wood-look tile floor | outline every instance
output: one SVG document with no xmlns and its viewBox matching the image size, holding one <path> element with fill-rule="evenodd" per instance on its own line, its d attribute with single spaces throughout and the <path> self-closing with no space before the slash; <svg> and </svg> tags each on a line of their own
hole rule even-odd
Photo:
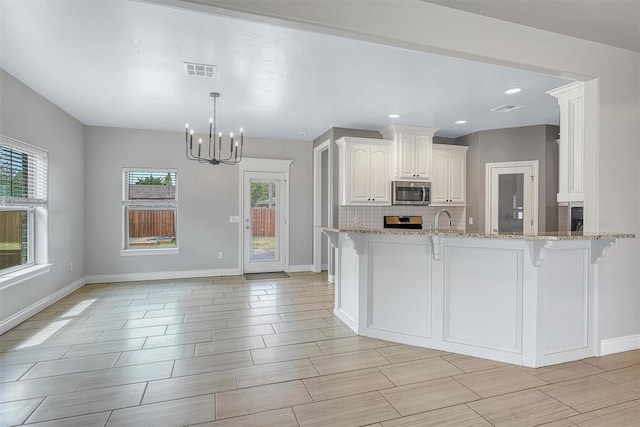
<svg viewBox="0 0 640 427">
<path fill-rule="evenodd" d="M 356 336 L 332 314 L 334 289 L 323 274 L 299 273 L 286 280 L 246 281 L 241 277 L 231 277 L 86 285 L 0 337 L 0 426 L 22 425 L 55 426 L 363 426 L 534 426 L 587 426 L 640 425 L 640 350 L 536 369 L 513 366 L 486 360 Z"/>
</svg>

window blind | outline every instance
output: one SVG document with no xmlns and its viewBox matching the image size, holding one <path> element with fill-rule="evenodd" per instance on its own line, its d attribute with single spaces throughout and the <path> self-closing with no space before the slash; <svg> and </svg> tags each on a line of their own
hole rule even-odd
<svg viewBox="0 0 640 427">
<path fill-rule="evenodd" d="M 176 188 L 177 172 L 168 170 L 133 170 L 125 169 L 123 182 L 124 186 L 123 191 L 125 201 L 176 201 Z"/>
<path fill-rule="evenodd" d="M 0 134 L 0 205 L 42 205 L 47 203 L 48 183 L 47 151 L 42 150 Z"/>
</svg>

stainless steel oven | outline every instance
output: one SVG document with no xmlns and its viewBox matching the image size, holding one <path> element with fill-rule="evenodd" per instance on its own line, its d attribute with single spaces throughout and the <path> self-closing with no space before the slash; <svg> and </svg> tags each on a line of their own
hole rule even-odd
<svg viewBox="0 0 640 427">
<path fill-rule="evenodd" d="M 430 205 L 430 182 L 425 182 L 393 181 L 392 184 L 392 205 Z"/>
</svg>

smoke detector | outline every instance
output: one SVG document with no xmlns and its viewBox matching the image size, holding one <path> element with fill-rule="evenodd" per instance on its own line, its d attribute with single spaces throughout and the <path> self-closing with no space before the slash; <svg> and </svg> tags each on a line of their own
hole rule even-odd
<svg viewBox="0 0 640 427">
<path fill-rule="evenodd" d="M 494 108 L 489 111 L 493 112 L 499 112 L 506 113 L 522 108 L 522 105 L 513 105 L 505 104 Z"/>
<path fill-rule="evenodd" d="M 215 65 L 202 64 L 187 62 L 184 62 L 184 68 L 187 75 L 199 77 L 210 78 L 216 78 L 217 68 Z"/>
</svg>

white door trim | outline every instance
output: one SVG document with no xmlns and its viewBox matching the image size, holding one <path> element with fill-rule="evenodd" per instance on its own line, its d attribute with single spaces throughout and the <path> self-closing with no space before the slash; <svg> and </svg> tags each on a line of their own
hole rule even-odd
<svg viewBox="0 0 640 427">
<path fill-rule="evenodd" d="M 485 175 L 485 233 L 489 234 L 492 233 L 491 228 L 492 188 L 492 174 L 494 170 L 514 168 L 530 168 L 533 177 L 533 181 L 531 187 L 531 213 L 533 221 L 533 233 L 538 233 L 539 212 L 538 205 L 539 183 L 539 160 L 531 161 L 502 162 L 494 163 L 487 163 Z"/>
<path fill-rule="evenodd" d="M 330 139 L 328 139 L 314 148 L 313 188 L 313 204 L 314 208 L 313 221 L 313 264 L 312 271 L 318 273 L 322 271 L 322 234 L 318 227 L 322 225 L 321 221 L 322 215 L 322 155 L 324 151 L 329 151 Z M 327 207 L 328 211 L 328 220 L 331 216 L 332 184 L 332 178 L 330 173 L 328 173 L 328 201 Z M 328 157 L 328 163 L 332 160 Z M 331 168 L 327 167 L 328 172 Z M 331 250 L 329 245 L 329 251 Z"/>
<path fill-rule="evenodd" d="M 240 272 L 244 274 L 244 233 L 245 229 L 244 220 L 244 176 L 245 172 L 274 172 L 285 173 L 284 191 L 282 193 L 281 207 L 284 218 L 284 223 L 281 229 L 281 254 L 285 257 L 284 266 L 284 270 L 288 271 L 290 263 L 289 252 L 289 189 L 290 167 L 294 160 L 278 159 L 246 158 L 245 156 L 239 164 L 239 210 L 241 218 L 239 225 L 239 251 L 238 256 Z"/>
</svg>

